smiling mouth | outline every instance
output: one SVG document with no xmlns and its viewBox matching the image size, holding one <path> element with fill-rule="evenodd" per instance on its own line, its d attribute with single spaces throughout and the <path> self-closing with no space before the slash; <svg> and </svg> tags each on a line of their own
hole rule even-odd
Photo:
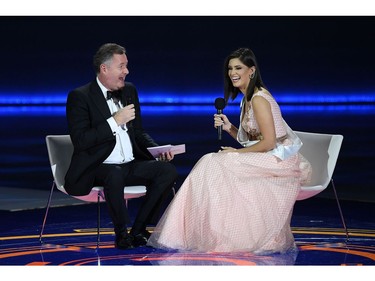
<svg viewBox="0 0 375 281">
<path fill-rule="evenodd" d="M 231 80 L 234 84 L 235 83 L 239 81 L 240 79 L 240 77 L 232 77 Z"/>
</svg>

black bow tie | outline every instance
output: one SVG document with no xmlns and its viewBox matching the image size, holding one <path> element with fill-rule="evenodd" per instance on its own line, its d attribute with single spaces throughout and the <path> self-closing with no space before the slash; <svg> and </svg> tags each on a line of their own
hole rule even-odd
<svg viewBox="0 0 375 281">
<path fill-rule="evenodd" d="M 107 100 L 112 99 L 110 98 L 114 98 L 118 100 L 119 100 L 120 96 L 120 90 L 116 90 L 118 91 L 107 91 Z"/>
</svg>

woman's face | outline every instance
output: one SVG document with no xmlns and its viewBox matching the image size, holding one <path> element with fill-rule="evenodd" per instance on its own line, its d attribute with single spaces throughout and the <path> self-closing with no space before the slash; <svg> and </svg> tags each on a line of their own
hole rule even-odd
<svg viewBox="0 0 375 281">
<path fill-rule="evenodd" d="M 228 66 L 228 75 L 234 87 L 238 88 L 241 92 L 245 94 L 248 86 L 250 82 L 250 77 L 255 71 L 255 67 L 249 67 L 244 64 L 237 58 L 234 58 L 229 61 Z"/>
</svg>

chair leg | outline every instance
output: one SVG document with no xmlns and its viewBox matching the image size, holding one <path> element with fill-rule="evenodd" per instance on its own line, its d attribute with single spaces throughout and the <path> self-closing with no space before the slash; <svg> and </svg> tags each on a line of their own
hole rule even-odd
<svg viewBox="0 0 375 281">
<path fill-rule="evenodd" d="M 44 217 L 39 238 L 40 243 L 44 243 L 42 241 L 42 237 L 46 221 L 48 214 L 49 209 L 51 202 L 53 191 L 55 186 L 55 182 L 53 181 L 51 189 L 48 200 L 46 208 L 45 216 Z"/>
<path fill-rule="evenodd" d="M 99 249 L 100 243 L 100 212 L 101 214 L 100 209 L 101 198 L 104 202 L 105 201 L 105 197 L 102 191 L 98 191 L 97 204 L 97 237 L 97 250 Z"/>
<path fill-rule="evenodd" d="M 99 249 L 100 241 L 100 191 L 98 192 L 97 201 L 97 249 Z"/>
<path fill-rule="evenodd" d="M 335 196 L 338 207 L 342 222 L 346 235 L 346 242 L 348 242 L 349 238 L 348 230 L 345 222 L 344 217 L 342 212 L 341 207 L 337 194 L 333 179 L 331 179 L 331 181 Z"/>
</svg>

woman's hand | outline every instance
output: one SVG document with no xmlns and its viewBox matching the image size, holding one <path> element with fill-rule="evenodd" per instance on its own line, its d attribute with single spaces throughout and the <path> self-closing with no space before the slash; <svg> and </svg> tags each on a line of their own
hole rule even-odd
<svg viewBox="0 0 375 281">
<path fill-rule="evenodd" d="M 221 146 L 221 150 L 219 150 L 220 153 L 231 152 L 237 152 L 237 149 L 236 149 L 232 147 Z"/>
<path fill-rule="evenodd" d="M 214 127 L 216 128 L 220 126 L 222 126 L 222 128 L 223 130 L 228 132 L 230 129 L 232 125 L 229 120 L 225 114 L 214 114 Z"/>
</svg>

